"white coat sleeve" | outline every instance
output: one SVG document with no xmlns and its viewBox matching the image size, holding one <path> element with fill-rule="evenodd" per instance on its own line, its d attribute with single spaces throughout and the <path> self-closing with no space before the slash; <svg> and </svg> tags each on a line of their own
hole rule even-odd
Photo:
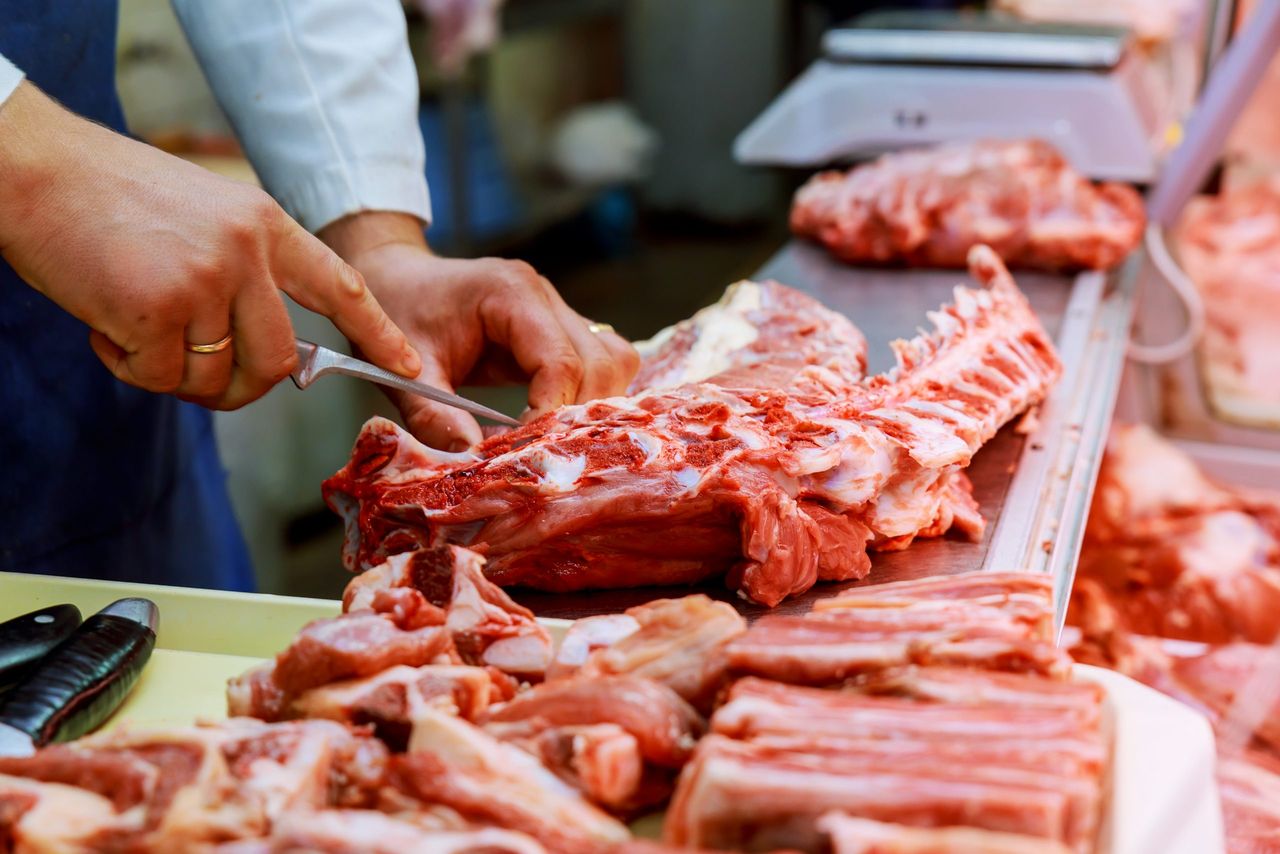
<svg viewBox="0 0 1280 854">
<path fill-rule="evenodd" d="M 216 95 L 265 187 L 291 215 L 312 232 L 347 214 L 364 210 L 405 211 L 429 223 L 431 211 L 425 172 L 425 153 L 417 118 L 419 94 L 416 71 L 407 42 L 406 21 L 399 0 L 172 0 L 173 7 Z"/>
<path fill-rule="evenodd" d="M 15 90 L 24 78 L 23 72 L 11 63 L 7 58 L 0 54 L 0 104 L 4 103 Z"/>
</svg>

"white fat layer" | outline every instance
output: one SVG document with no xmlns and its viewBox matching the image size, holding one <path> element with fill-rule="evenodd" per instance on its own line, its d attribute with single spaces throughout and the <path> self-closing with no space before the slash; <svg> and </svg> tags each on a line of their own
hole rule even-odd
<svg viewBox="0 0 1280 854">
<path fill-rule="evenodd" d="M 932 419 L 919 417 L 900 410 L 876 409 L 869 414 L 904 427 L 912 438 L 908 450 L 912 457 L 923 466 L 938 468 L 957 463 L 967 463 L 972 452 L 967 443 L 960 439 L 949 426 Z"/>
<path fill-rule="evenodd" d="M 697 486 L 701 476 L 697 470 L 687 466 L 676 471 L 674 475 L 677 482 L 686 489 L 692 489 Z"/>
<path fill-rule="evenodd" d="M 629 440 L 640 448 L 645 454 L 645 464 L 652 463 L 661 452 L 663 445 L 662 440 L 651 434 L 636 430 L 629 430 L 626 434 Z"/>
<path fill-rule="evenodd" d="M 761 450 L 767 446 L 768 442 L 766 437 L 755 431 L 739 428 L 732 425 L 729 429 L 730 434 L 750 450 Z"/>
<path fill-rule="evenodd" d="M 542 485 L 559 492 L 571 491 L 585 470 L 586 458 L 583 454 L 567 458 L 558 454 L 541 449 L 530 455 L 529 464 L 542 473 Z"/>
<path fill-rule="evenodd" d="M 874 510 L 869 524 L 881 536 L 896 537 L 915 533 L 927 526 L 936 518 L 941 498 L 931 494 L 929 488 L 938 475 L 934 471 L 922 470 L 915 477 L 905 478 L 884 488 L 875 498 Z"/>
<path fill-rule="evenodd" d="M 1181 558 L 1188 571 L 1203 576 L 1230 576 L 1248 568 L 1265 565 L 1265 556 L 1274 545 L 1274 541 L 1252 517 L 1238 512 L 1220 512 L 1206 517 L 1190 542 L 1182 550 Z"/>
<path fill-rule="evenodd" d="M 757 339 L 759 332 L 747 315 L 762 308 L 763 290 L 756 282 L 741 281 L 731 286 L 719 302 L 701 310 L 685 322 L 693 331 L 693 344 L 677 371 L 672 373 L 658 388 L 668 388 L 704 380 L 732 367 L 731 354 L 751 344 Z M 642 355 L 648 355 L 656 351 L 674 336 L 678 327 L 668 327 L 646 342 L 636 345 Z"/>
</svg>

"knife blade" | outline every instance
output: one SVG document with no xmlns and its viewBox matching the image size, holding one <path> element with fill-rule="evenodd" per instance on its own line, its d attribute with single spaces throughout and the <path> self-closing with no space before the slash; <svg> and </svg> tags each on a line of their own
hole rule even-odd
<svg viewBox="0 0 1280 854">
<path fill-rule="evenodd" d="M 0 693 L 17 683 L 32 666 L 74 632 L 81 623 L 81 614 L 75 606 L 70 604 L 61 604 L 34 611 L 12 619 L 0 624 Z"/>
<path fill-rule="evenodd" d="M 520 422 L 500 412 L 452 393 L 400 376 L 358 359 L 301 339 L 295 339 L 299 366 L 289 375 L 298 389 L 305 389 L 320 377 L 332 374 L 351 376 L 393 388 L 462 410 L 500 424 L 519 427 Z"/>
<path fill-rule="evenodd" d="M 154 603 L 142 598 L 125 598 L 112 603 L 84 621 L 78 629 L 38 662 L 25 679 L 0 698 L 0 756 L 25 756 L 48 744 L 72 740 L 100 726 L 119 706 L 132 689 L 154 649 L 159 612 Z"/>
</svg>

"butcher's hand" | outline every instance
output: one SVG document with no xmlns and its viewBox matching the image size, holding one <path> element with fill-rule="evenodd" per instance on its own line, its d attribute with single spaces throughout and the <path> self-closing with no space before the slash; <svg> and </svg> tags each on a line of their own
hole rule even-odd
<svg viewBox="0 0 1280 854">
<path fill-rule="evenodd" d="M 280 290 L 307 308 L 327 316 L 378 365 L 406 376 L 418 375 L 422 362 L 402 332 L 389 320 L 356 271 L 295 222 L 261 190 L 223 178 L 68 113 L 26 82 L 0 108 L 0 253 L 29 284 L 91 327 L 90 343 L 98 358 L 121 380 L 150 391 L 168 393 L 215 408 L 232 409 L 256 399 L 289 374 L 296 362 L 293 333 Z M 218 352 L 192 353 L 185 345 L 217 343 L 230 333 L 232 345 Z"/>
<path fill-rule="evenodd" d="M 406 332 L 423 358 L 422 382 L 451 391 L 460 385 L 529 382 L 528 415 L 537 415 L 561 405 L 621 394 L 635 374 L 640 360 L 628 342 L 608 329 L 591 330 L 590 323 L 567 306 L 547 280 L 523 262 L 490 258 L 474 260 L 448 259 L 433 255 L 424 240 L 420 224 L 413 216 L 388 212 L 366 212 L 342 219 L 321 230 L 319 235 L 362 274 L 387 312 Z M 407 395 L 393 396 L 414 436 L 434 446 L 457 450 L 478 442 L 482 435 L 474 418 L 461 411 Z"/>
</svg>

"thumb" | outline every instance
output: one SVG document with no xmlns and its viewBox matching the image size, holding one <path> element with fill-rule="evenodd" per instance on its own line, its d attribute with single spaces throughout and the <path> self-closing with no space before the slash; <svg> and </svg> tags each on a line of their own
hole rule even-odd
<svg viewBox="0 0 1280 854">
<path fill-rule="evenodd" d="M 430 446 L 456 452 L 463 450 L 481 441 L 483 437 L 478 423 L 474 417 L 462 410 L 436 403 L 415 395 L 398 393 L 395 399 L 408 429 L 416 438 Z M 445 371 L 434 357 L 423 353 L 423 368 L 417 380 L 445 391 L 454 392 L 453 388 Z"/>
</svg>

